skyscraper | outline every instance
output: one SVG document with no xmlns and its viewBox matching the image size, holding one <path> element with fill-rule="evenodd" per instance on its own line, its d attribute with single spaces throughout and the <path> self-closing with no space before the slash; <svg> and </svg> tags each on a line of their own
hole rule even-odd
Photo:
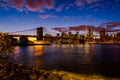
<svg viewBox="0 0 120 80">
<path fill-rule="evenodd" d="M 88 39 L 92 39 L 93 37 L 93 32 L 90 28 L 89 29 L 87 25 L 86 28 L 86 38 Z"/>
<path fill-rule="evenodd" d="M 101 41 L 105 41 L 106 39 L 106 34 L 105 30 L 101 31 L 100 32 L 100 39 Z"/>
</svg>

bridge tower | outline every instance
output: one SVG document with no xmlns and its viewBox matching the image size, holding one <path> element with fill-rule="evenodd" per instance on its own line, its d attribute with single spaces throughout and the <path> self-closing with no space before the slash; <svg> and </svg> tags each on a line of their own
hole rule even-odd
<svg viewBox="0 0 120 80">
<path fill-rule="evenodd" d="M 37 30 L 37 40 L 43 40 L 43 27 L 38 27 Z"/>
</svg>

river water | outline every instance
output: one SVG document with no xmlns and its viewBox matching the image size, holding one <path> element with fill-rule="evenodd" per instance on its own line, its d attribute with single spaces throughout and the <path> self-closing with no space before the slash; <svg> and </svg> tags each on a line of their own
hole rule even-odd
<svg viewBox="0 0 120 80">
<path fill-rule="evenodd" d="M 14 63 L 23 63 L 27 65 L 34 66 L 38 66 L 42 69 L 53 70 L 62 70 L 76 73 L 85 74 L 98 74 L 111 77 L 120 77 L 120 45 L 114 44 L 59 44 L 52 44 L 47 46 L 45 45 L 41 45 L 29 46 L 19 47 L 21 46 L 16 46 L 15 49 L 13 60 Z"/>
</svg>

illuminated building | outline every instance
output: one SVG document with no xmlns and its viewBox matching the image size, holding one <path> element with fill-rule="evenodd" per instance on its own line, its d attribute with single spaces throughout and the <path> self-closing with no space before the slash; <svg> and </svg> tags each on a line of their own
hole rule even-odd
<svg viewBox="0 0 120 80">
<path fill-rule="evenodd" d="M 86 26 L 86 39 L 93 39 L 93 31 L 89 28 Z"/>
<path fill-rule="evenodd" d="M 114 32 L 114 38 L 118 38 L 117 37 L 118 32 Z"/>
<path fill-rule="evenodd" d="M 120 41 L 120 33 L 117 33 L 117 38 L 116 36 L 117 41 Z"/>
<path fill-rule="evenodd" d="M 103 31 L 100 31 L 100 39 L 101 41 L 105 41 L 106 39 L 106 33 L 103 29 Z"/>
</svg>

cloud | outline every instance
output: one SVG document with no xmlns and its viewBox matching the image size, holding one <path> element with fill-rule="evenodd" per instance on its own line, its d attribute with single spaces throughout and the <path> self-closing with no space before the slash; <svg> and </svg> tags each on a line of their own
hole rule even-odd
<svg viewBox="0 0 120 80">
<path fill-rule="evenodd" d="M 26 0 L 26 8 L 27 6 L 28 10 L 35 11 L 41 11 L 46 8 L 49 9 L 53 9 L 54 5 L 54 0 Z"/>
<path fill-rule="evenodd" d="M 53 28 L 51 29 L 59 32 L 68 32 L 68 29 L 66 28 L 55 27 L 57 28 Z"/>
<path fill-rule="evenodd" d="M 7 7 L 7 5 L 3 3 L 0 3 L 0 6 L 5 7 Z"/>
<path fill-rule="evenodd" d="M 63 32 L 76 31 L 76 32 L 79 31 L 85 31 L 87 29 L 91 29 L 92 31 L 99 32 L 103 30 L 104 30 L 108 31 L 104 28 L 102 28 L 89 25 L 81 25 L 77 26 L 73 26 L 66 28 L 62 28 L 58 27 L 54 28 L 51 29 L 59 32 Z M 114 31 L 115 31 L 115 30 L 114 29 Z M 117 30 L 116 29 L 116 31 L 117 31 Z"/>
<path fill-rule="evenodd" d="M 75 26 L 69 27 L 69 30 L 72 31 L 81 31 L 79 30 L 85 31 L 86 30 L 86 26 L 88 28 L 93 28 L 93 26 L 88 26 L 89 25 L 85 26 L 87 25 L 81 25 L 79 26 Z"/>
<path fill-rule="evenodd" d="M 104 1 L 102 0 L 87 0 L 85 1 L 89 4 L 97 2 L 98 4 L 100 1 Z"/>
<path fill-rule="evenodd" d="M 51 18 L 57 18 L 57 16 L 53 15 L 45 14 L 41 14 L 38 16 L 42 19 Z"/>
<path fill-rule="evenodd" d="M 23 7 L 26 7 L 28 11 L 42 11 L 44 9 L 53 9 L 54 7 L 54 5 L 55 1 L 53 0 L 1 0 L 0 2 L 0 6 L 1 6 L 5 7 L 4 6 L 12 5 L 8 7 L 15 8 L 20 11 L 23 11 Z M 3 4 L 4 4 L 5 5 L 3 5 Z M 23 4 L 24 4 L 24 5 L 23 6 Z"/>
<path fill-rule="evenodd" d="M 104 28 L 102 28 L 89 25 L 82 25 L 78 26 L 75 26 L 69 27 L 69 31 L 85 31 L 87 29 L 91 29 L 92 31 L 99 32 L 103 30 L 107 30 Z"/>
<path fill-rule="evenodd" d="M 6 2 L 10 2 L 12 0 L 0 0 L 1 1 Z"/>
<path fill-rule="evenodd" d="M 36 5 L 34 4 L 32 0 L 26 0 L 26 6 L 28 10 L 33 11 L 37 11 L 38 9 Z"/>
<path fill-rule="evenodd" d="M 5 8 L 3 9 L 8 10 L 8 7 L 10 7 L 10 3 L 9 5 L 10 1 L 11 0 L 1 0 L 0 3 L 0 7 Z"/>
<path fill-rule="evenodd" d="M 54 0 L 45 0 L 45 4 L 47 9 L 53 9 L 54 5 Z"/>
<path fill-rule="evenodd" d="M 101 24 L 99 27 L 105 28 L 109 31 L 111 31 L 116 27 L 120 26 L 120 21 L 115 21 L 117 22 L 110 22 Z"/>
<path fill-rule="evenodd" d="M 87 0 L 85 1 L 89 4 L 95 2 L 95 0 Z"/>
<path fill-rule="evenodd" d="M 12 0 L 12 3 L 17 10 L 22 11 L 23 10 L 22 5 L 23 7 L 23 0 Z"/>
<path fill-rule="evenodd" d="M 75 3 L 76 6 L 80 7 L 84 5 L 85 3 L 81 0 L 76 0 Z"/>
<path fill-rule="evenodd" d="M 65 4 L 63 4 L 59 5 L 56 9 L 56 11 L 60 12 L 61 10 L 62 12 L 63 7 L 64 9 Z"/>
<path fill-rule="evenodd" d="M 86 25 L 81 25 L 79 26 L 73 26 L 66 28 L 59 28 L 61 27 L 51 28 L 54 30 L 59 32 L 63 32 L 76 31 L 81 31 L 79 30 L 85 31 L 86 29 Z M 87 28 L 93 29 L 94 27 L 95 26 L 91 26 L 87 25 Z"/>
</svg>

